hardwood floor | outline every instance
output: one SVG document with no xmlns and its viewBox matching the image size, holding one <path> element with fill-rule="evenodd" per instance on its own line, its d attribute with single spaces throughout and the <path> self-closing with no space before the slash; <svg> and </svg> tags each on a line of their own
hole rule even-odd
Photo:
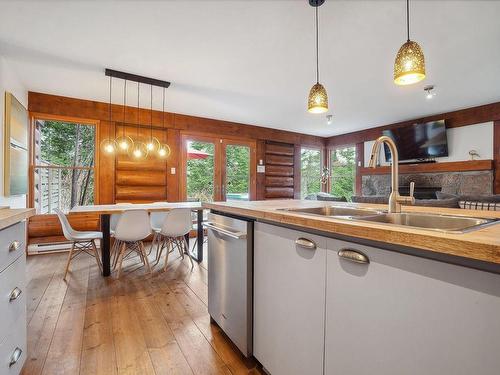
<svg viewBox="0 0 500 375">
<path fill-rule="evenodd" d="M 216 325 L 211 324 L 207 309 L 207 273 L 206 264 L 196 264 L 191 273 L 188 259 L 182 260 L 174 254 L 169 261 L 170 265 L 166 273 L 157 267 L 152 277 L 140 265 L 137 257 L 127 260 L 121 280 L 101 277 L 94 259 L 82 253 L 72 264 L 67 283 L 63 279 L 66 253 L 60 254 L 30 256 L 27 262 L 27 276 L 28 356 L 22 375 L 39 375 L 78 374 L 85 375 L 152 374 L 263 374 L 252 362 L 246 361 L 227 339 Z"/>
</svg>

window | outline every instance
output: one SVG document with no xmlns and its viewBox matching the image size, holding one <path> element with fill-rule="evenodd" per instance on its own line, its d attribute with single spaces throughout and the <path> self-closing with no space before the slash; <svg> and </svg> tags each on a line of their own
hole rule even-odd
<svg viewBox="0 0 500 375">
<path fill-rule="evenodd" d="M 196 201 L 209 202 L 214 200 L 214 187 L 215 169 L 214 165 L 215 143 L 200 141 L 187 141 L 187 159 L 186 172 L 187 194 L 187 201 Z"/>
<path fill-rule="evenodd" d="M 301 198 L 304 198 L 310 194 L 321 192 L 321 150 L 315 149 L 305 148 L 301 148 Z"/>
<path fill-rule="evenodd" d="M 37 119 L 34 123 L 34 161 L 33 192 L 34 204 L 37 214 L 53 213 L 55 207 L 67 212 L 76 205 L 86 205 L 94 203 L 94 182 L 95 146 L 95 125 L 90 125 L 64 121 L 46 120 Z"/>
<path fill-rule="evenodd" d="M 356 162 L 356 154 L 355 147 L 346 147 L 344 148 L 334 149 L 330 151 L 330 169 L 331 173 L 330 188 L 330 193 L 337 197 L 345 197 L 349 202 L 354 194 L 355 188 Z"/>
</svg>

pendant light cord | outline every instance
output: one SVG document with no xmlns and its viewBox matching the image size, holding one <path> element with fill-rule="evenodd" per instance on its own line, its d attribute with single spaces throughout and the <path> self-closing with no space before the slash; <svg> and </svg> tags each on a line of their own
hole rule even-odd
<svg viewBox="0 0 500 375">
<path fill-rule="evenodd" d="M 136 127 L 137 125 L 136 134 L 137 138 L 139 138 L 139 124 L 140 120 L 139 107 L 140 89 L 140 82 L 137 82 L 138 86 L 137 97 L 137 120 Z"/>
<path fill-rule="evenodd" d="M 153 120 L 153 114 L 152 110 L 153 110 L 152 98 L 153 92 L 152 85 L 150 85 L 150 129 L 150 139 L 151 143 L 152 141 Z"/>
<path fill-rule="evenodd" d="M 110 76 L 109 89 L 109 118 L 108 131 L 106 132 L 109 139 L 110 134 L 110 130 L 112 119 L 112 106 L 111 102 L 112 98 L 112 76 Z"/>
<path fill-rule="evenodd" d="M 407 8 L 406 6 L 407 23 L 407 40 L 409 43 L 410 39 L 410 35 L 409 14 L 409 0 L 406 1 Z"/>
<path fill-rule="evenodd" d="M 124 88 L 123 105 L 123 117 L 122 132 L 122 136 L 126 135 L 125 134 L 124 125 L 125 127 L 125 112 L 126 98 L 126 94 L 127 80 L 125 80 L 124 83 Z"/>
<path fill-rule="evenodd" d="M 319 5 L 316 5 L 315 9 L 315 13 L 316 33 L 316 67 L 317 73 L 316 75 L 317 79 L 317 83 L 319 83 L 319 40 L 318 42 L 319 37 L 319 33 L 318 14 L 318 9 Z"/>
<path fill-rule="evenodd" d="M 162 105 L 162 128 L 166 127 L 164 125 L 164 121 L 165 105 L 165 88 L 163 88 L 163 92 Z"/>
</svg>

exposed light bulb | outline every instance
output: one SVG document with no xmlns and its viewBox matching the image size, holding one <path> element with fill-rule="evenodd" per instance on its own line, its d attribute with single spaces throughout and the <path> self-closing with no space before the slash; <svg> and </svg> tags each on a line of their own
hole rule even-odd
<svg viewBox="0 0 500 375">
<path fill-rule="evenodd" d="M 105 152 L 109 153 L 113 153 L 114 152 L 114 148 L 111 144 L 107 144 L 105 147 Z"/>
<path fill-rule="evenodd" d="M 166 155 L 166 150 L 162 148 L 158 151 L 158 152 L 161 157 L 167 156 Z"/>
<path fill-rule="evenodd" d="M 154 144 L 152 142 L 148 142 L 146 148 L 147 146 L 148 151 L 152 151 L 154 148 Z"/>
<path fill-rule="evenodd" d="M 121 141 L 119 145 L 122 150 L 124 150 L 128 149 L 128 143 L 125 141 Z"/>
<path fill-rule="evenodd" d="M 133 153 L 134 157 L 138 158 L 141 157 L 142 157 L 142 152 L 141 150 L 137 148 L 138 149 L 134 149 Z"/>
</svg>

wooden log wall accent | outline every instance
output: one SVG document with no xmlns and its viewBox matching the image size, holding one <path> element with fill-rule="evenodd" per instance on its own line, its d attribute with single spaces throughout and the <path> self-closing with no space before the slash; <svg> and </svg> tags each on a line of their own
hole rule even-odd
<svg viewBox="0 0 500 375">
<path fill-rule="evenodd" d="M 265 179 L 265 190 L 264 199 L 275 199 L 294 198 L 294 181 L 295 183 L 294 169 L 295 159 L 294 161 L 295 152 L 295 148 L 293 144 L 287 144 L 268 141 L 265 146 L 265 162 L 266 166 Z"/>
</svg>

